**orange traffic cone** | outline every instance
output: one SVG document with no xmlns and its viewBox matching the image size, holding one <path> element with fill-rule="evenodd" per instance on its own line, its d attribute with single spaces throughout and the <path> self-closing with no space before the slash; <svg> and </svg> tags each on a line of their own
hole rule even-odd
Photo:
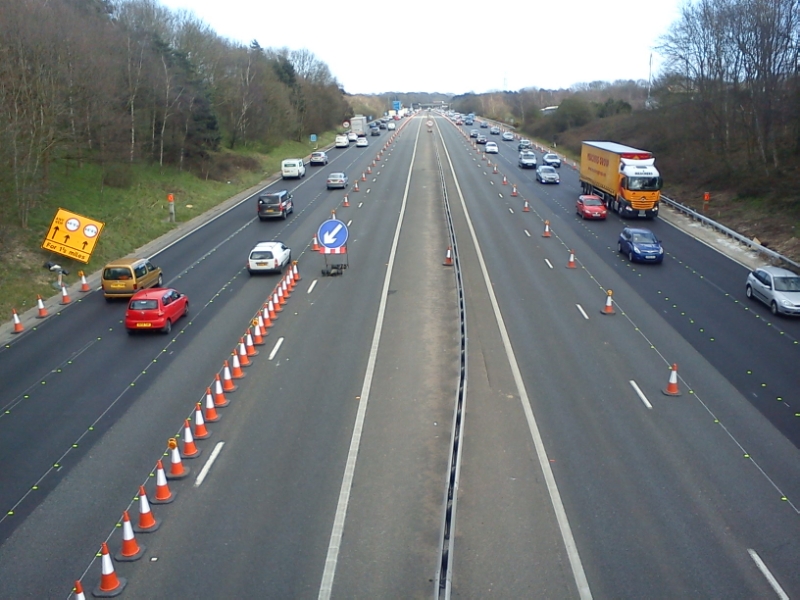
<svg viewBox="0 0 800 600">
<path fill-rule="evenodd" d="M 300 276 L 297 264 L 297 261 L 293 261 L 292 266 L 292 273 L 295 283 L 299 282 L 301 280 L 301 276 Z"/>
<path fill-rule="evenodd" d="M 572 269 L 576 269 L 576 264 L 574 255 L 574 251 L 570 250 L 569 259 L 566 268 Z"/>
<path fill-rule="evenodd" d="M 275 294 L 274 298 L 269 300 L 268 303 L 268 310 L 270 321 L 274 321 L 277 317 L 277 312 L 275 309 L 275 304 L 274 300 L 278 297 Z"/>
<path fill-rule="evenodd" d="M 447 247 L 445 259 L 443 263 L 444 266 L 453 266 L 453 262 L 451 245 Z"/>
<path fill-rule="evenodd" d="M 348 207 L 350 206 L 348 196 L 349 195 L 345 194 L 342 204 L 343 207 Z"/>
<path fill-rule="evenodd" d="M 160 527 L 160 522 L 155 519 L 151 511 L 144 486 L 139 486 L 139 519 L 138 524 L 133 529 L 138 533 L 147 533 L 155 531 Z"/>
<path fill-rule="evenodd" d="M 282 304 L 281 300 L 280 293 L 279 289 L 273 293 L 273 298 L 272 302 L 275 313 L 279 313 L 283 311 Z"/>
<path fill-rule="evenodd" d="M 266 344 L 263 338 L 262 329 L 263 320 L 259 312 L 258 318 L 254 319 L 253 328 L 253 343 L 255 346 L 264 345 Z"/>
<path fill-rule="evenodd" d="M 193 437 L 189 420 L 186 418 L 184 427 L 183 448 L 181 452 L 182 458 L 190 459 L 195 458 L 201 454 L 201 449 L 197 447 Z"/>
<path fill-rule="evenodd" d="M 233 381 L 231 370 L 229 364 L 227 360 L 225 360 L 223 366 L 223 390 L 228 393 L 233 392 L 238 388 Z"/>
<path fill-rule="evenodd" d="M 122 518 L 123 538 L 121 550 L 114 556 L 115 560 L 123 562 L 136 561 L 142 557 L 146 548 L 144 545 L 140 545 L 136 542 L 133 529 L 129 517 L 127 509 L 123 514 Z"/>
<path fill-rule="evenodd" d="M 317 239 L 316 234 L 313 237 L 312 242 L 312 246 L 311 250 L 316 252 L 320 251 L 320 246 Z"/>
<path fill-rule="evenodd" d="M 507 179 L 505 175 L 503 176 L 502 185 L 508 185 Z"/>
<path fill-rule="evenodd" d="M 12 308 L 12 316 L 14 328 L 13 329 L 13 333 L 20 333 L 24 331 L 24 327 L 20 320 L 20 319 L 16 310 Z"/>
<path fill-rule="evenodd" d="M 545 220 L 545 228 L 542 237 L 551 237 L 550 225 L 549 220 Z"/>
<path fill-rule="evenodd" d="M 372 171 L 371 166 L 368 165 L 366 173 L 368 174 L 372 174 Z"/>
<path fill-rule="evenodd" d="M 62 285 L 61 287 L 61 291 L 62 297 L 60 303 L 62 305 L 66 305 L 70 303 L 71 301 L 66 286 Z"/>
<path fill-rule="evenodd" d="M 525 200 L 522 211 L 525 212 L 530 212 L 530 206 L 527 200 Z"/>
<path fill-rule="evenodd" d="M 102 563 L 101 578 L 99 585 L 93 591 L 94 597 L 113 597 L 120 594 L 127 584 L 127 580 L 116 575 L 111 557 L 109 554 L 107 543 L 103 542 L 101 546 Z"/>
<path fill-rule="evenodd" d="M 244 338 L 240 338 L 238 346 L 238 356 L 239 362 L 241 367 L 246 367 L 251 365 L 252 363 L 249 358 L 244 340 Z"/>
<path fill-rule="evenodd" d="M 286 303 L 286 299 L 283 292 L 282 286 L 280 283 L 276 288 L 276 292 L 275 294 L 277 298 L 277 302 L 275 305 L 277 313 L 283 311 L 283 307 Z"/>
<path fill-rule="evenodd" d="M 494 164 L 492 173 L 495 174 L 499 173 L 498 172 L 497 164 Z"/>
<path fill-rule="evenodd" d="M 669 380 L 666 389 L 662 390 L 663 394 L 671 396 L 680 396 L 681 394 L 678 386 L 677 373 L 677 364 L 672 364 Z"/>
<path fill-rule="evenodd" d="M 201 404 L 199 401 L 196 405 L 194 420 L 194 430 L 193 434 L 195 439 L 207 439 L 212 434 L 206 427 Z"/>
<path fill-rule="evenodd" d="M 177 441 L 172 437 L 169 441 L 169 445 L 171 456 L 171 464 L 170 471 L 167 475 L 167 479 L 182 479 L 189 475 L 190 471 L 190 467 L 185 467 L 182 462 L 180 453 L 178 449 Z M 213 407 L 213 400 L 212 402 L 212 409 Z"/>
<path fill-rule="evenodd" d="M 48 311 L 44 305 L 43 300 L 40 295 L 37 295 L 37 305 L 38 311 L 37 318 L 39 319 L 44 318 L 48 316 Z"/>
<path fill-rule="evenodd" d="M 76 579 L 73 589 L 73 600 L 86 600 L 82 585 L 80 581 Z"/>
<path fill-rule="evenodd" d="M 485 153 L 485 151 L 482 156 L 482 161 L 486 162 L 487 161 L 487 157 Z"/>
<path fill-rule="evenodd" d="M 517 197 L 518 195 L 517 188 L 516 184 L 512 184 L 512 191 L 511 196 L 513 197 Z"/>
<path fill-rule="evenodd" d="M 262 311 L 262 316 L 264 323 L 264 329 L 265 335 L 268 328 L 272 328 L 273 324 L 271 320 L 269 309 L 269 302 L 264 304 Z"/>
<path fill-rule="evenodd" d="M 358 183 L 358 181 L 356 181 L 353 188 L 353 192 L 358 192 L 360 191 Z"/>
<path fill-rule="evenodd" d="M 366 175 L 366 173 L 362 172 L 361 181 L 365 181 L 367 180 Z"/>
<path fill-rule="evenodd" d="M 225 396 L 223 387 L 220 378 L 219 374 L 216 374 L 214 384 L 214 403 L 216 407 L 223 407 L 229 405 L 229 400 Z"/>
<path fill-rule="evenodd" d="M 207 389 L 205 401 L 205 405 L 204 422 L 215 422 L 220 420 L 220 417 L 216 410 L 216 406 L 210 390 L 208 387 Z"/>
<path fill-rule="evenodd" d="M 291 266 L 287 270 L 286 278 L 287 288 L 289 295 L 294 291 L 295 281 Z"/>
<path fill-rule="evenodd" d="M 288 287 L 287 279 L 285 278 L 284 278 L 281 283 L 281 290 L 283 295 L 283 299 L 284 305 L 288 300 L 290 296 L 290 291 Z"/>
<path fill-rule="evenodd" d="M 245 338 L 245 353 L 248 358 L 254 356 L 258 355 L 258 350 L 256 350 L 254 343 L 253 336 L 248 328 Z"/>
<path fill-rule="evenodd" d="M 162 461 L 159 459 L 156 466 L 156 492 L 152 504 L 167 504 L 172 502 L 175 500 L 176 494 L 170 490 L 167 480 Z"/>
<path fill-rule="evenodd" d="M 79 273 L 81 280 L 81 286 L 79 291 L 84 293 L 92 291 L 86 279 L 85 275 L 83 271 L 80 271 Z"/>
<path fill-rule="evenodd" d="M 613 303 L 612 298 L 613 294 L 612 290 L 608 289 L 607 292 L 607 296 L 605 305 L 603 309 L 601 309 L 601 313 L 607 315 L 614 315 L 615 311 L 613 307 Z"/>
</svg>

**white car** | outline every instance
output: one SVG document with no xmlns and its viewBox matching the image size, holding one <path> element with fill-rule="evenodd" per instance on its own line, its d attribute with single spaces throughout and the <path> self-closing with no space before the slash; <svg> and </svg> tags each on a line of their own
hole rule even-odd
<svg viewBox="0 0 800 600">
<path fill-rule="evenodd" d="M 387 125 L 387 129 L 390 130 L 395 130 L 396 128 L 396 126 L 394 122 L 389 122 Z"/>
<path fill-rule="evenodd" d="M 556 154 L 552 153 L 545 153 L 542 158 L 542 162 L 544 165 L 551 166 L 557 168 L 561 168 L 561 161 L 560 157 Z"/>
<path fill-rule="evenodd" d="M 766 266 L 755 269 L 747 277 L 745 293 L 748 298 L 756 298 L 768 306 L 774 315 L 780 314 L 800 316 L 800 277 L 793 272 L 783 268 L 771 266 Z"/>
<path fill-rule="evenodd" d="M 485 146 L 485 153 L 499 153 L 499 150 L 498 145 L 494 142 L 487 142 Z"/>
<path fill-rule="evenodd" d="M 266 272 L 275 272 L 280 273 L 291 261 L 291 251 L 286 245 L 278 241 L 273 242 L 259 242 L 250 252 L 248 257 L 247 268 L 250 274 Z"/>
<path fill-rule="evenodd" d="M 356 146 L 359 147 L 366 147 L 369 145 L 368 140 L 366 137 L 359 137 L 356 142 Z"/>
<path fill-rule="evenodd" d="M 313 166 L 314 165 L 328 165 L 328 157 L 325 151 L 316 151 L 311 153 L 309 164 Z"/>
<path fill-rule="evenodd" d="M 352 131 L 349 131 L 347 135 L 348 141 L 357 141 L 358 137 L 357 133 Z"/>
<path fill-rule="evenodd" d="M 347 135 L 337 135 L 335 139 L 335 148 L 349 148 L 349 140 Z"/>
<path fill-rule="evenodd" d="M 509 132 L 504 132 L 500 138 L 504 141 L 513 141 L 514 137 L 513 133 Z"/>
</svg>

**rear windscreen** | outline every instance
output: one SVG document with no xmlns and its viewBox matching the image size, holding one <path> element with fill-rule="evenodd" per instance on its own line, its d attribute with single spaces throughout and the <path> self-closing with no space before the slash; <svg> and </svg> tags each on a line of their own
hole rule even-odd
<svg viewBox="0 0 800 600">
<path fill-rule="evenodd" d="M 272 252 L 264 250 L 265 251 L 255 251 L 251 252 L 250 259 L 253 260 L 268 260 L 273 258 Z"/>
<path fill-rule="evenodd" d="M 137 300 L 131 301 L 129 308 L 132 310 L 154 310 L 158 308 L 158 300 L 148 299 L 146 300 Z"/>
<path fill-rule="evenodd" d="M 108 280 L 130 280 L 132 277 L 131 270 L 126 267 L 112 267 L 110 268 L 106 268 L 103 273 L 103 279 Z"/>
<path fill-rule="evenodd" d="M 278 205 L 282 202 L 280 196 L 272 195 L 266 195 L 268 196 L 263 196 L 259 198 L 259 203 L 263 204 L 274 205 Z"/>
</svg>

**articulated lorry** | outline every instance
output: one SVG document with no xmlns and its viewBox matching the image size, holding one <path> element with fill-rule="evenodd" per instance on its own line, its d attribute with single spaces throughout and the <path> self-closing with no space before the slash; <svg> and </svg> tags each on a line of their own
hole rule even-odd
<svg viewBox="0 0 800 600">
<path fill-rule="evenodd" d="M 351 131 L 357 134 L 358 137 L 366 137 L 368 134 L 368 128 L 367 117 L 362 115 L 356 115 L 350 120 L 351 126 Z"/>
<path fill-rule="evenodd" d="M 655 218 L 658 214 L 662 178 L 654 165 L 655 159 L 652 153 L 609 141 L 583 141 L 579 176 L 583 193 L 598 195 L 609 209 L 613 210 L 623 217 L 632 217 Z"/>
</svg>

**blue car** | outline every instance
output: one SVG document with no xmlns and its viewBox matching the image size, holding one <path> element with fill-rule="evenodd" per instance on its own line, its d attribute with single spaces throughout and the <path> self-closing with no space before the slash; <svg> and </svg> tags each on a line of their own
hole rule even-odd
<svg viewBox="0 0 800 600">
<path fill-rule="evenodd" d="M 626 227 L 620 234 L 618 242 L 618 251 L 626 255 L 631 262 L 637 262 L 660 263 L 663 261 L 664 252 L 659 239 L 648 229 L 640 228 Z"/>
</svg>

